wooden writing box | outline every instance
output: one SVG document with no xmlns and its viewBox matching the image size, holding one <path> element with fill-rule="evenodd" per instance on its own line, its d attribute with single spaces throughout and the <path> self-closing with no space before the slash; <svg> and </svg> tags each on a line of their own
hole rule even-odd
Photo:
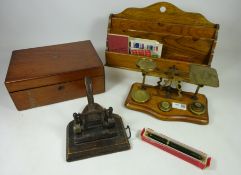
<svg viewBox="0 0 241 175">
<path fill-rule="evenodd" d="M 93 82 L 93 90 L 95 94 L 98 93 L 104 92 L 105 88 L 104 67 L 93 46 L 90 41 L 81 41 L 72 43 L 43 47 L 27 49 L 13 51 L 10 63 L 6 77 L 5 83 L 10 95 L 18 110 L 23 110 L 35 107 L 54 103 L 85 96 L 84 76 L 88 76 L 91 77 Z"/>
<path fill-rule="evenodd" d="M 161 58 L 153 59 L 156 63 L 158 68 L 161 70 L 167 69 L 171 66 L 175 65 L 177 69 L 183 72 L 182 80 L 190 83 L 189 78 L 189 65 L 193 63 L 210 66 L 212 61 L 213 54 L 216 43 L 219 26 L 218 24 L 214 24 L 208 21 L 205 17 L 198 13 L 184 12 L 168 2 L 160 2 L 144 8 L 129 8 L 118 14 L 110 14 L 107 34 L 114 34 L 127 35 L 131 37 L 155 40 L 163 44 L 162 53 Z M 139 56 L 108 51 L 108 41 L 107 39 L 106 62 L 107 66 L 127 69 L 131 70 L 140 71 L 136 65 L 137 60 L 138 60 L 144 56 Z M 160 76 L 160 71 L 158 75 L 155 71 L 147 74 L 153 76 Z M 159 10 L 163 8 L 163 11 Z"/>
</svg>

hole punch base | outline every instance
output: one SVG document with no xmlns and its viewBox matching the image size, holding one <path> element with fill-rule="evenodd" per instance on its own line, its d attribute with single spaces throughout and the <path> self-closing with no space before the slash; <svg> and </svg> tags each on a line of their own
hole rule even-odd
<svg viewBox="0 0 241 175">
<path fill-rule="evenodd" d="M 117 136 L 109 138 L 96 140 L 94 141 L 77 144 L 74 143 L 74 137 L 73 128 L 74 122 L 72 121 L 68 124 L 67 128 L 66 153 L 66 160 L 69 162 L 83 159 L 107 154 L 117 152 L 124 151 L 130 149 L 130 146 L 123 123 L 121 117 L 115 114 L 114 114 L 113 118 L 115 119 L 115 128 L 117 132 Z"/>
</svg>

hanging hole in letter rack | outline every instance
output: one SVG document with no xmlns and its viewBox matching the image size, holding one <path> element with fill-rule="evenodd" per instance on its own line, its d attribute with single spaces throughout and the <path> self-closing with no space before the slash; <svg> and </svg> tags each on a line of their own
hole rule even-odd
<svg viewBox="0 0 241 175">
<path fill-rule="evenodd" d="M 166 12 L 167 8 L 166 10 L 166 7 L 162 6 L 161 8 L 160 6 L 160 12 L 162 13 Z"/>
</svg>

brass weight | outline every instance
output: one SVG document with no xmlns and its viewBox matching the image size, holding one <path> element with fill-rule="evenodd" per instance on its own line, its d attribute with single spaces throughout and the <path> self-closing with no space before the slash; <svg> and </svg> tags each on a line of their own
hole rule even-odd
<svg viewBox="0 0 241 175">
<path fill-rule="evenodd" d="M 194 102 L 189 105 L 189 109 L 193 114 L 200 115 L 204 114 L 206 112 L 206 108 L 205 105 L 199 102 Z"/>
<path fill-rule="evenodd" d="M 164 112 L 167 112 L 171 110 L 172 106 L 170 102 L 166 101 L 163 101 L 159 103 L 159 109 Z"/>
</svg>

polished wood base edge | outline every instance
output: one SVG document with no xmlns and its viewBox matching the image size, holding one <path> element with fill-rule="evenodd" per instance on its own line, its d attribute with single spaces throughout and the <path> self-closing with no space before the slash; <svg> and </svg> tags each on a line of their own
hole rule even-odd
<svg viewBox="0 0 241 175">
<path fill-rule="evenodd" d="M 125 106 L 130 109 L 143 112 L 151 115 L 161 120 L 171 121 L 175 121 L 190 122 L 192 123 L 204 125 L 209 123 L 208 108 L 208 103 L 207 99 L 205 95 L 199 94 L 197 95 L 198 99 L 199 100 L 194 100 L 192 99 L 193 93 L 189 92 L 182 92 L 182 98 L 178 98 L 175 94 L 170 98 L 165 98 L 165 91 L 155 86 L 146 85 L 145 90 L 149 93 L 151 97 L 148 101 L 144 103 L 140 103 L 136 102 L 132 99 L 132 92 L 140 88 L 142 84 L 138 83 L 134 83 L 131 88 L 127 98 L 125 102 Z M 171 103 L 173 102 L 182 104 L 186 104 L 187 108 L 186 110 L 176 109 L 172 108 L 170 111 L 166 112 L 160 110 L 158 106 L 161 101 L 167 101 Z M 200 102 L 206 106 L 206 110 L 204 114 L 200 115 L 193 114 L 189 109 L 190 104 L 196 101 Z"/>
</svg>

